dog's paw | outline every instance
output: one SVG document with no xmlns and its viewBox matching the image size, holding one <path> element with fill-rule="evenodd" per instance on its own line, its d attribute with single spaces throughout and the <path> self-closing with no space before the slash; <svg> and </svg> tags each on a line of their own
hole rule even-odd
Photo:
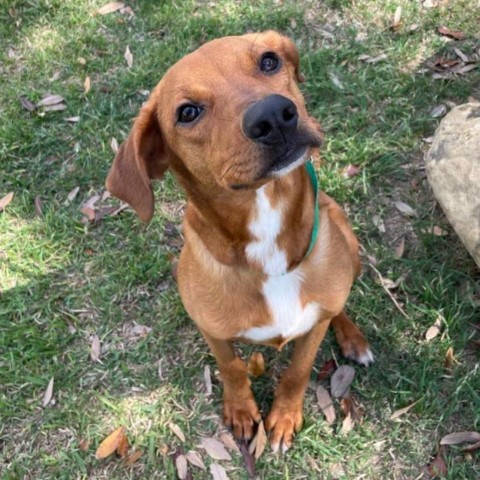
<svg viewBox="0 0 480 480">
<path fill-rule="evenodd" d="M 256 403 L 253 398 L 224 400 L 224 414 L 223 416 L 224 424 L 232 430 L 235 437 L 239 439 L 248 439 L 252 438 L 255 428 L 255 424 L 261 422 L 261 416 Z"/>
<path fill-rule="evenodd" d="M 292 445 L 295 433 L 300 429 L 303 421 L 302 407 L 295 408 L 283 406 L 276 406 L 274 402 L 272 409 L 265 422 L 266 428 L 270 433 L 270 441 L 271 447 L 274 452 L 280 451 L 284 454 Z"/>
<path fill-rule="evenodd" d="M 374 362 L 374 357 L 368 343 L 360 332 L 359 335 L 355 335 L 351 337 L 345 338 L 343 342 L 340 345 L 342 352 L 343 356 L 349 359 L 354 361 L 359 364 L 367 367 Z"/>
</svg>

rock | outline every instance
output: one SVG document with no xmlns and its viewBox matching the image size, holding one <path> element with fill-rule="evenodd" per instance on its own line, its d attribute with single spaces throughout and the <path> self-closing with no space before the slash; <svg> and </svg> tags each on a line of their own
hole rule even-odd
<svg viewBox="0 0 480 480">
<path fill-rule="evenodd" d="M 435 134 L 432 145 L 426 157 L 426 167 L 428 178 L 435 196 L 456 232 L 480 269 L 480 103 L 468 103 L 456 107 L 444 117 Z"/>
</svg>

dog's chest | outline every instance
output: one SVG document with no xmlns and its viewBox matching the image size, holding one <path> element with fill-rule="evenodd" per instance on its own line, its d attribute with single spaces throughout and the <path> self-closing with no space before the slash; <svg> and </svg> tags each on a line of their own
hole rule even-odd
<svg viewBox="0 0 480 480">
<path fill-rule="evenodd" d="M 321 310 L 320 304 L 316 302 L 303 303 L 301 296 L 301 292 L 304 281 L 304 276 L 301 265 L 292 271 L 285 274 L 287 267 L 287 258 L 286 253 L 278 244 L 277 239 L 282 227 L 282 220 L 283 214 L 281 201 L 274 209 L 271 205 L 263 187 L 257 191 L 256 213 L 249 226 L 250 231 L 254 239 L 246 248 L 247 259 L 260 265 L 268 276 L 262 286 L 262 292 L 270 314 L 271 319 L 266 319 L 265 326 L 255 327 L 241 332 L 239 336 L 255 342 L 263 342 L 279 337 L 286 339 L 302 335 L 310 330 L 319 318 Z"/>
</svg>

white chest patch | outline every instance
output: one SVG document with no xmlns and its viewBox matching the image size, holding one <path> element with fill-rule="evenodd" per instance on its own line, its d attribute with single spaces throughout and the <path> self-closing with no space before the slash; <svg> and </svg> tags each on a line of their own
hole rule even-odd
<svg viewBox="0 0 480 480">
<path fill-rule="evenodd" d="M 272 324 L 262 327 L 255 327 L 239 333 L 240 336 L 256 342 L 266 341 L 280 336 L 286 338 L 298 336 L 310 330 L 319 318 L 321 307 L 319 303 L 312 303 L 302 306 L 300 295 L 303 279 L 300 266 L 289 273 L 283 274 L 287 268 L 286 253 L 277 246 L 277 237 L 281 230 L 282 222 L 282 210 L 280 205 L 278 209 L 273 210 L 262 186 L 257 192 L 257 209 L 256 216 L 249 226 L 251 234 L 256 238 L 246 249 L 247 258 L 262 265 L 265 273 L 269 276 L 262 286 L 263 294 L 271 315 Z"/>
</svg>

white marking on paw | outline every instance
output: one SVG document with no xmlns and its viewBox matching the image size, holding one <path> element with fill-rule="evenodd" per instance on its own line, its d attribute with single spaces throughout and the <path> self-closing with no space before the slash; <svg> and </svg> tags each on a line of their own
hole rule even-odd
<svg viewBox="0 0 480 480">
<path fill-rule="evenodd" d="M 356 362 L 367 367 L 371 364 L 374 363 L 374 357 L 372 351 L 368 348 L 365 353 L 354 359 Z"/>
</svg>

